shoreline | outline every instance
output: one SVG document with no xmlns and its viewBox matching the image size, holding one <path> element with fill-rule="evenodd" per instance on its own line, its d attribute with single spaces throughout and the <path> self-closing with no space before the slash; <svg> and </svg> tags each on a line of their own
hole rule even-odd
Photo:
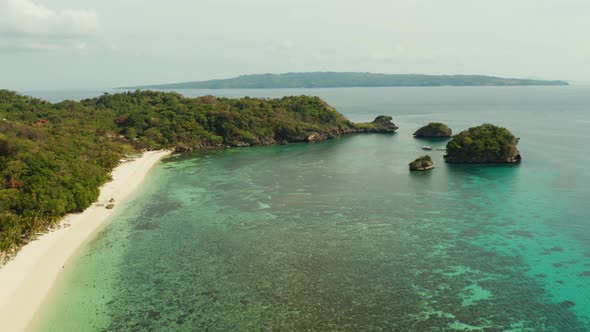
<svg viewBox="0 0 590 332">
<path fill-rule="evenodd" d="M 19 331 L 28 330 L 36 314 L 53 288 L 62 273 L 62 269 L 79 250 L 106 222 L 113 213 L 118 210 L 127 197 L 134 193 L 156 164 L 162 159 L 173 153 L 168 150 L 144 152 L 140 158 L 120 164 L 112 172 L 112 180 L 101 187 L 99 199 L 81 213 L 66 215 L 60 222 L 60 228 L 42 235 L 37 239 L 24 246 L 13 259 L 0 268 L 0 320 L 2 324 L 2 329 L 9 331 Z M 106 205 L 112 197 L 115 205 L 113 209 L 107 209 Z"/>
</svg>

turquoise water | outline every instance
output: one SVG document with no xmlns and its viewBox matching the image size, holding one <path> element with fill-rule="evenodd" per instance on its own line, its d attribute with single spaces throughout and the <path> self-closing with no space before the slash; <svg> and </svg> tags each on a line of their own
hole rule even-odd
<svg viewBox="0 0 590 332">
<path fill-rule="evenodd" d="M 398 134 L 353 136 L 322 143 L 236 149 L 175 155 L 161 163 L 136 195 L 68 268 L 37 329 L 41 331 L 436 331 L 590 331 L 590 222 L 587 216 L 590 181 L 587 128 L 590 123 L 590 89 L 583 87 L 523 88 L 406 88 L 233 91 L 213 91 L 228 96 L 277 96 L 283 94 L 317 94 L 355 121 L 366 121 L 378 114 L 391 114 L 400 128 Z M 508 127 L 521 139 L 519 147 L 524 159 L 520 166 L 447 165 L 442 162 L 443 151 L 430 151 L 437 168 L 427 173 L 408 173 L 407 164 L 422 154 L 421 145 L 444 147 L 445 140 L 417 140 L 410 134 L 427 121 L 444 121 L 456 131 L 488 121 Z M 205 94 L 211 91 L 184 91 L 189 96 Z"/>
</svg>

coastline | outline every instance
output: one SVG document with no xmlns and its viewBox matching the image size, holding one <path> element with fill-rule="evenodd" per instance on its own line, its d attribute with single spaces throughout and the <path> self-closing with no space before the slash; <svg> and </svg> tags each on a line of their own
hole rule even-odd
<svg viewBox="0 0 590 332">
<path fill-rule="evenodd" d="M 128 196 L 135 192 L 154 166 L 163 158 L 170 155 L 173 151 L 164 150 L 144 152 L 140 158 L 121 164 L 112 171 L 112 180 L 101 187 L 98 200 L 81 213 L 67 215 L 60 222 L 60 227 L 56 230 L 42 235 L 36 240 L 24 246 L 15 257 L 0 268 L 0 320 L 2 324 L 2 329 L 8 331 L 20 331 L 27 330 L 35 315 L 48 295 L 58 279 L 64 266 L 122 204 Z M 106 209 L 104 205 L 112 198 L 116 199 L 114 209 Z"/>
</svg>

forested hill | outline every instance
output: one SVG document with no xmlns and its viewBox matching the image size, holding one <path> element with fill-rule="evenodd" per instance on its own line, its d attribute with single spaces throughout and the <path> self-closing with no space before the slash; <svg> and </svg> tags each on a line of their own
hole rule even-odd
<svg viewBox="0 0 590 332">
<path fill-rule="evenodd" d="M 0 89 L 0 259 L 7 253 L 13 252 L 35 233 L 46 230 L 65 214 L 83 210 L 98 198 L 100 185 L 108 180 L 110 171 L 116 166 L 123 155 L 143 149 L 175 148 L 180 151 L 215 147 L 261 145 L 299 141 L 318 141 L 348 133 L 361 132 L 394 132 L 396 128 L 390 117 L 382 116 L 370 123 L 354 124 L 317 97 L 286 97 L 279 99 L 229 99 L 207 96 L 194 99 L 185 98 L 176 93 L 141 91 L 112 94 L 78 102 L 66 101 L 54 104 Z"/>
<path fill-rule="evenodd" d="M 568 85 L 567 81 L 555 81 L 522 79 L 477 75 L 430 75 L 408 74 L 383 74 L 352 72 L 311 72 L 303 73 L 267 74 L 243 75 L 236 78 L 168 84 L 152 85 L 133 87 L 127 87 L 122 89 L 250 89 L 275 88 L 325 88 L 348 87 L 377 87 L 410 86 L 418 87 L 423 86 L 523 86 L 546 85 Z"/>
</svg>

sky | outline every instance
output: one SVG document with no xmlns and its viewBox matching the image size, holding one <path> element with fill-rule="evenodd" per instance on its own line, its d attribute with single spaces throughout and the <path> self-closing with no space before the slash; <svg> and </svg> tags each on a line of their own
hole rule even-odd
<svg viewBox="0 0 590 332">
<path fill-rule="evenodd" d="M 478 74 L 525 78 L 562 79 L 577 82 L 590 82 L 590 1 L 584 0 L 291 0 L 0 0 L 0 88 L 14 89 L 110 88 L 122 86 L 180 82 L 234 77 L 242 74 L 323 71 L 354 71 L 388 73 L 452 74 Z"/>
</svg>

